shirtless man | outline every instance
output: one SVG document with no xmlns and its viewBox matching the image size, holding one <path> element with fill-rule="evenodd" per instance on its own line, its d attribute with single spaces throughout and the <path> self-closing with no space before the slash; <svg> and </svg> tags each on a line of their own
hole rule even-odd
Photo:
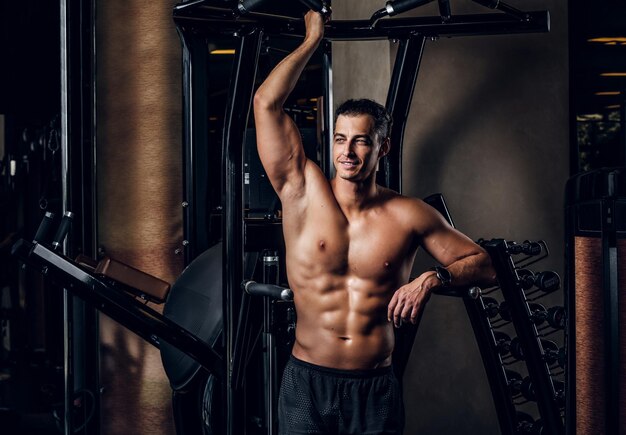
<svg viewBox="0 0 626 435">
<path fill-rule="evenodd" d="M 306 158 L 298 129 L 283 110 L 283 104 L 294 87 L 303 69 L 323 37 L 324 23 L 321 14 L 310 12 L 305 16 L 306 32 L 304 42 L 278 65 L 259 88 L 253 100 L 259 156 L 273 186 L 282 202 L 287 271 L 290 286 L 293 290 L 297 315 L 296 342 L 284 373 L 279 400 L 279 433 L 284 434 L 400 434 L 404 424 L 402 400 L 399 386 L 391 368 L 391 357 L 394 346 L 394 326 L 399 327 L 402 322 L 415 322 L 432 289 L 447 280 L 446 271 L 450 273 L 452 286 L 460 286 L 492 280 L 494 274 L 487 254 L 468 238 L 450 227 L 440 214 L 420 200 L 409 198 L 377 185 L 375 179 L 378 162 L 390 149 L 389 137 L 390 117 L 383 107 L 369 100 L 348 101 L 337 110 L 332 157 L 337 175 L 329 182 L 316 164 Z M 408 283 L 415 254 L 420 245 L 446 269 L 426 272 Z"/>
</svg>

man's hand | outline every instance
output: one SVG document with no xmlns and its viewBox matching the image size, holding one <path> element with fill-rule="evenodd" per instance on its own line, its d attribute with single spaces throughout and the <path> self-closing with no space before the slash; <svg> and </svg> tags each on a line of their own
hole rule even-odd
<svg viewBox="0 0 626 435">
<path fill-rule="evenodd" d="M 429 271 L 422 274 L 411 282 L 399 288 L 394 294 L 388 306 L 388 321 L 393 321 L 396 328 L 400 327 L 403 322 L 409 322 L 415 324 L 418 316 L 420 312 L 424 307 L 430 296 L 433 288 L 441 284 L 434 271 Z"/>
<path fill-rule="evenodd" d="M 318 44 L 322 39 L 324 35 L 324 25 L 325 21 L 323 16 L 319 13 L 311 10 L 309 10 L 304 17 L 306 29 L 305 41 L 309 41 Z"/>
</svg>

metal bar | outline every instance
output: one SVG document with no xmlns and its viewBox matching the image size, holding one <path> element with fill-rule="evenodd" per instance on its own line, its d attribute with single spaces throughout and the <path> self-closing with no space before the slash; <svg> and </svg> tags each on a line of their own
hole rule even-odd
<svg viewBox="0 0 626 435">
<path fill-rule="evenodd" d="M 497 9 L 509 15 L 514 18 L 521 20 L 526 20 L 527 16 L 525 12 L 519 10 L 499 0 L 472 0 L 477 3 L 488 8 Z"/>
<path fill-rule="evenodd" d="M 213 204 L 208 204 L 205 192 L 209 185 L 206 163 L 208 159 L 208 130 L 205 123 L 208 118 L 207 88 L 208 84 L 207 63 L 208 53 L 205 40 L 193 34 L 181 33 L 181 39 L 183 46 L 183 84 L 182 88 L 184 113 L 183 114 L 183 162 L 184 196 L 182 205 L 183 211 L 183 230 L 184 238 L 188 243 L 184 245 L 184 262 L 186 266 L 201 253 L 209 248 L 209 241 L 207 217 Z"/>
<path fill-rule="evenodd" d="M 69 146 L 69 109 L 70 105 L 69 96 L 70 77 L 69 72 L 69 59 L 70 47 L 69 43 L 70 29 L 70 16 L 71 0 L 60 0 L 60 27 L 61 57 L 60 61 L 61 67 L 61 132 L 60 139 L 61 143 L 62 173 L 62 202 L 65 206 L 67 184 L 65 176 L 67 167 L 66 157 Z M 64 435 L 71 435 L 73 426 L 72 409 L 72 397 L 74 389 L 72 357 L 72 350 L 73 344 L 71 331 L 72 323 L 71 297 L 64 288 L 63 293 L 63 338 L 64 348 L 63 352 L 64 360 L 64 406 L 63 431 Z"/>
<path fill-rule="evenodd" d="M 277 411 L 278 385 L 277 372 L 276 349 L 276 341 L 274 335 L 273 315 L 274 305 L 274 300 L 267 296 L 263 298 L 264 300 L 264 361 L 266 396 L 266 426 L 268 435 L 275 435 L 277 432 L 276 420 L 277 422 Z M 279 258 L 274 251 L 263 256 L 263 283 L 270 284 L 278 285 L 279 279 Z"/>
<path fill-rule="evenodd" d="M 400 39 L 413 34 L 420 34 L 428 37 L 433 36 L 445 37 L 542 32 L 547 32 L 550 28 L 550 18 L 548 10 L 527 12 L 528 20 L 520 20 L 503 13 L 471 14 L 454 16 L 444 23 L 440 16 L 391 18 L 381 20 L 372 28 L 369 20 L 333 20 L 326 25 L 325 40 L 353 40 Z M 174 10 L 174 20 L 182 31 L 207 31 L 231 34 L 262 26 L 264 33 L 289 37 L 303 38 L 305 30 L 303 20 L 299 18 L 256 14 L 252 13 L 241 17 L 236 16 L 227 8 L 198 3 L 191 7 L 177 6 Z"/>
<path fill-rule="evenodd" d="M 333 163 L 332 152 L 334 129 L 334 108 L 333 93 L 332 70 L 332 44 L 328 41 L 323 41 L 322 45 L 323 53 L 324 86 L 323 105 L 323 135 L 321 143 L 321 159 L 322 169 L 326 177 L 330 180 L 334 175 L 334 167 Z"/>
<path fill-rule="evenodd" d="M 517 433 L 516 428 L 516 411 L 513 403 L 511 399 L 511 392 L 507 385 L 506 378 L 499 353 L 493 349 L 493 332 L 488 320 L 484 313 L 484 306 L 481 297 L 477 300 L 473 300 L 469 298 L 463 298 L 467 313 L 474 332 L 476 340 L 481 356 L 490 387 L 499 424 L 502 435 L 514 435 Z"/>
<path fill-rule="evenodd" d="M 615 202 L 612 198 L 604 198 L 602 202 L 602 256 L 604 291 L 604 316 L 606 352 L 605 364 L 606 378 L 605 402 L 607 405 L 605 426 L 607 433 L 618 433 L 619 407 L 620 368 L 619 359 L 619 300 L 617 282 L 617 252 L 615 226 Z M 607 193 L 611 197 L 615 194 L 611 186 L 615 182 L 610 172 L 607 177 Z"/>
<path fill-rule="evenodd" d="M 570 435 L 575 435 L 576 413 L 576 397 L 575 393 L 576 379 L 576 360 L 575 356 L 576 340 L 576 332 L 574 326 L 576 322 L 574 292 L 576 283 L 574 262 L 575 258 L 574 239 L 576 234 L 577 214 L 576 208 L 572 204 L 569 195 L 566 195 L 565 220 L 566 225 L 565 229 L 566 239 L 565 245 L 566 265 L 565 263 L 566 270 L 564 286 L 564 306 L 567 314 L 564 340 L 566 351 L 566 367 L 565 382 L 566 386 L 565 409 L 565 424 L 566 434 Z M 571 179 L 568 181 L 566 190 L 568 194 L 572 184 Z"/>
<path fill-rule="evenodd" d="M 68 291 L 94 306 L 102 312 L 157 347 L 159 338 L 163 339 L 197 361 L 219 379 L 224 379 L 223 362 L 221 356 L 208 344 L 174 322 L 132 297 L 109 285 L 75 265 L 72 261 L 54 252 L 40 244 L 33 244 L 22 240 L 14 246 L 14 253 L 27 263 L 37 268 L 46 277 L 61 285 L 66 287 Z"/>
<path fill-rule="evenodd" d="M 96 246 L 95 183 L 95 20 L 93 1 L 62 0 L 60 9 L 61 35 L 61 176 L 62 199 L 61 210 L 64 214 L 68 209 L 79 209 L 79 217 L 67 239 L 63 236 L 59 241 L 63 252 L 67 254 L 76 248 L 93 254 Z M 74 398 L 76 390 L 85 389 L 94 392 L 94 409 L 99 409 L 99 355 L 98 320 L 96 311 L 64 289 L 63 295 L 64 389 L 64 433 L 75 433 L 74 422 L 75 409 Z M 96 412 L 92 418 L 84 425 L 82 430 L 98 435 L 100 415 Z"/>
<path fill-rule="evenodd" d="M 393 120 L 393 125 L 390 136 L 391 142 L 391 148 L 383 163 L 383 178 L 385 186 L 400 193 L 402 192 L 402 155 L 403 139 L 416 81 L 426 39 L 422 36 L 413 36 L 401 41 L 395 61 L 386 103 L 387 110 L 391 113 Z"/>
<path fill-rule="evenodd" d="M 243 433 L 242 426 L 244 422 L 240 415 L 244 407 L 240 396 L 232 382 L 234 343 L 237 321 L 235 317 L 241 301 L 241 291 L 240 284 L 243 280 L 243 263 L 244 259 L 243 242 L 243 145 L 251 104 L 262 38 L 261 30 L 256 29 L 240 37 L 240 44 L 235 57 L 225 118 L 223 142 L 223 157 L 224 179 L 222 188 L 223 208 L 223 311 L 225 342 L 226 400 L 226 435 L 237 435 Z"/>
</svg>

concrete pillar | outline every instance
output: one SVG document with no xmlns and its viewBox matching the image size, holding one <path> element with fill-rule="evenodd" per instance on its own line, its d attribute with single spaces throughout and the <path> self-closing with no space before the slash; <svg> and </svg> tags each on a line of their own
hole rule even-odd
<svg viewBox="0 0 626 435">
<path fill-rule="evenodd" d="M 97 2 L 97 103 L 98 229 L 100 245 L 109 256 L 172 283 L 182 270 L 183 258 L 174 251 L 182 244 L 182 108 L 181 85 L 181 46 L 172 17 L 172 9 L 177 1 L 153 2 L 142 0 Z M 171 404 L 171 391 L 161 363 L 159 351 L 136 335 L 105 316 L 101 316 L 101 381 L 105 390 L 102 400 L 102 434 L 174 434 Z"/>
</svg>

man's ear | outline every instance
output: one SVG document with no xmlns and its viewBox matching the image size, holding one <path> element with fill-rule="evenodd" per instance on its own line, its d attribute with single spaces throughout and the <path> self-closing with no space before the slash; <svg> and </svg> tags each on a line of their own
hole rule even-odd
<svg viewBox="0 0 626 435">
<path fill-rule="evenodd" d="M 390 139 L 391 138 L 387 137 L 382 141 L 379 151 L 379 156 L 378 154 L 379 159 L 383 157 L 389 153 L 390 149 Z"/>
</svg>

